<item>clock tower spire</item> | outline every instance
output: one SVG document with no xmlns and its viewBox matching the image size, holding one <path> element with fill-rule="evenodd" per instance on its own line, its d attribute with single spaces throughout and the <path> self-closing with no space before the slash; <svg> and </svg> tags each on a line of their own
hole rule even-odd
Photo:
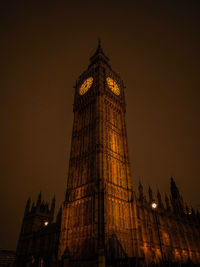
<svg viewBox="0 0 200 267">
<path fill-rule="evenodd" d="M 91 57 L 90 58 L 91 63 L 93 64 L 99 61 L 101 61 L 105 64 L 106 64 L 110 67 L 109 63 L 108 65 L 109 59 L 105 54 L 103 51 L 101 44 L 101 40 L 99 37 L 98 41 L 98 45 L 96 50 L 93 56 Z M 90 65 L 89 66 L 90 68 Z"/>
</svg>

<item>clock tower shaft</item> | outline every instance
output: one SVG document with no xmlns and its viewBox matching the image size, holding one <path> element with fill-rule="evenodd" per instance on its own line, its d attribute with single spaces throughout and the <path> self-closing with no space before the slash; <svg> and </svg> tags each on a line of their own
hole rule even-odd
<svg viewBox="0 0 200 267">
<path fill-rule="evenodd" d="M 133 214 L 133 192 L 131 180 L 126 128 L 125 117 L 125 109 L 124 86 L 119 76 L 112 69 L 99 43 L 97 50 L 91 59 L 91 63 L 86 71 L 80 76 L 75 88 L 74 113 L 74 117 L 71 148 L 66 195 L 66 198 L 63 205 L 59 255 L 60 259 L 64 253 L 70 262 L 70 266 L 87 266 L 95 266 L 96 260 L 103 262 L 101 266 L 106 266 L 105 263 L 112 264 L 113 260 L 122 260 L 132 257 L 137 254 L 136 247 L 137 238 L 133 238 L 134 221 Z M 82 84 L 91 76 L 93 82 L 90 88 L 83 94 L 79 92 Z M 120 94 L 116 94 L 111 90 L 106 82 L 107 77 L 114 80 L 118 87 Z M 86 265 L 75 265 L 83 261 L 87 262 Z"/>
</svg>

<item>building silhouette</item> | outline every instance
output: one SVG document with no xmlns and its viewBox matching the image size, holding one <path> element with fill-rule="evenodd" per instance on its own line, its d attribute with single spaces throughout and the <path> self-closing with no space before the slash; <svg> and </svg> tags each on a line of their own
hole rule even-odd
<svg viewBox="0 0 200 267">
<path fill-rule="evenodd" d="M 131 179 L 125 118 L 126 107 L 123 82 L 117 73 L 112 70 L 108 57 L 104 53 L 99 40 L 96 52 L 90 59 L 90 64 L 86 70 L 79 78 L 75 86 L 74 106 L 73 110 L 74 116 L 66 195 L 55 221 L 54 220 L 55 197 L 52 201 L 51 206 L 43 202 L 40 192 L 37 202 L 32 204 L 30 198 L 27 202 L 17 248 L 15 266 L 73 266 L 80 267 L 96 266 L 100 267 L 109 266 L 152 266 L 152 264 L 159 266 L 169 263 L 174 264 L 196 265 L 200 264 L 200 213 L 186 206 L 173 178 L 171 178 L 171 188 L 170 196 L 165 195 L 165 202 L 159 191 L 155 195 L 149 186 L 148 199 L 143 192 L 143 185 L 139 182 L 138 193 L 133 190 Z"/>
</svg>

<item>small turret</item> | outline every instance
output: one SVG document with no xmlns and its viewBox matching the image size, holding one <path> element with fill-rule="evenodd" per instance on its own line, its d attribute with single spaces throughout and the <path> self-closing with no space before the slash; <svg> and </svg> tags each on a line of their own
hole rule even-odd
<svg viewBox="0 0 200 267">
<path fill-rule="evenodd" d="M 29 197 L 26 204 L 25 210 L 25 214 L 26 214 L 30 211 L 31 199 L 30 197 Z"/>
<path fill-rule="evenodd" d="M 152 203 L 153 201 L 153 195 L 152 190 L 149 184 L 148 195 L 149 193 L 149 202 Z"/>
<path fill-rule="evenodd" d="M 171 203 L 173 207 L 175 213 L 184 214 L 184 209 L 183 200 L 181 196 L 174 180 L 172 176 L 171 178 L 170 186 L 171 192 Z"/>
<path fill-rule="evenodd" d="M 180 198 L 180 194 L 175 182 L 172 176 L 171 178 L 170 187 L 171 191 L 171 195 L 172 199 L 175 199 L 173 200 L 178 199 Z"/>
<path fill-rule="evenodd" d="M 159 207 L 162 208 L 164 207 L 163 204 L 161 196 L 159 189 L 157 189 L 157 196 Z"/>
<path fill-rule="evenodd" d="M 40 206 L 42 197 L 41 190 L 38 196 L 36 207 L 37 205 L 37 207 Z"/>
<path fill-rule="evenodd" d="M 138 188 L 139 194 L 139 199 L 141 202 L 144 198 L 143 191 L 143 187 L 141 183 L 141 180 L 139 180 L 139 184 Z"/>
<path fill-rule="evenodd" d="M 56 199 L 55 198 L 55 194 L 52 200 L 51 207 L 51 209 L 50 210 L 52 215 L 54 215 L 55 207 Z"/>
</svg>

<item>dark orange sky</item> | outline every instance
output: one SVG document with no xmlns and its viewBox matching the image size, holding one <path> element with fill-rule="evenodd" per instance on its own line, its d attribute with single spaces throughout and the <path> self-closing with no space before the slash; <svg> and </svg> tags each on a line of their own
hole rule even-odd
<svg viewBox="0 0 200 267">
<path fill-rule="evenodd" d="M 169 192 L 169 177 L 173 175 L 185 200 L 196 208 L 200 203 L 200 127 L 199 123 L 200 109 L 200 84 L 199 80 L 200 70 L 200 2 L 191 0 L 173 1 L 74 1 L 70 4 L 65 1 L 42 1 L 24 1 L 0 1 L 0 62 L 1 68 L 0 91 L 0 106 L 1 122 L 0 141 L 1 145 L 0 226 L 0 249 L 15 249 L 21 225 L 26 200 L 30 195 L 34 200 L 41 189 L 46 200 L 50 200 L 55 192 L 58 208 L 64 198 L 70 148 L 73 116 L 72 109 L 74 91 L 73 87 L 77 78 L 88 67 L 89 57 L 95 52 L 98 37 L 102 38 L 102 45 L 106 55 L 110 58 L 113 69 L 119 73 L 126 86 L 128 140 L 134 188 L 137 187 L 139 175 L 145 185 L 151 184 L 155 192 L 157 185 L 162 192 Z"/>
</svg>

